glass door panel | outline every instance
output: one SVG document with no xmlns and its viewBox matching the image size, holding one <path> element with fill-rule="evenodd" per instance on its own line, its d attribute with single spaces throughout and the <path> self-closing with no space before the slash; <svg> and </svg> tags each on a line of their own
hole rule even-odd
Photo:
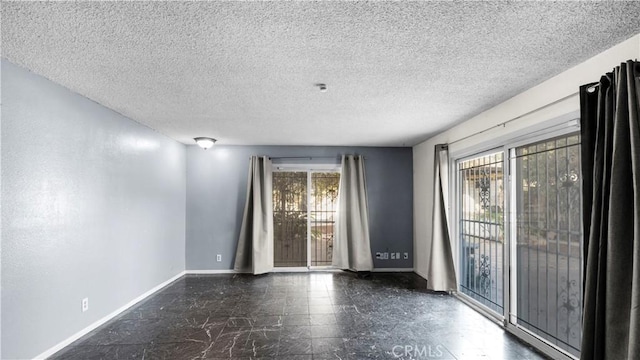
<svg viewBox="0 0 640 360">
<path fill-rule="evenodd" d="M 274 253 L 274 267 L 307 267 L 307 221 L 308 217 L 307 180 L 307 172 L 273 172 L 273 181 Z"/>
<path fill-rule="evenodd" d="M 579 356 L 581 333 L 582 283 L 582 230 L 580 164 L 580 135 L 570 135 L 516 148 L 514 164 L 516 171 L 513 194 L 516 198 L 516 225 L 515 234 L 517 301 L 517 321 L 519 325 L 574 355 Z"/>
<path fill-rule="evenodd" d="M 336 172 L 313 172 L 311 175 L 311 185 L 312 183 L 310 202 L 311 254 L 311 266 L 331 266 L 332 257 L 335 218 L 337 207 L 337 199 L 340 174 Z"/>
<path fill-rule="evenodd" d="M 498 314 L 503 316 L 504 280 L 504 199 L 503 152 L 494 153 L 458 162 L 460 194 L 460 204 L 459 223 L 461 254 L 461 268 L 460 291 Z"/>
</svg>

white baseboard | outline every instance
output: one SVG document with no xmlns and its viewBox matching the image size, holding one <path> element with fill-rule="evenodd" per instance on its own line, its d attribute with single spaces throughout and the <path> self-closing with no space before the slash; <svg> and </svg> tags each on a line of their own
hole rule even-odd
<svg viewBox="0 0 640 360">
<path fill-rule="evenodd" d="M 306 267 L 274 267 L 271 271 L 271 273 L 308 273 L 311 271 Z"/>
<path fill-rule="evenodd" d="M 215 274 L 235 274 L 244 273 L 231 269 L 221 269 L 219 270 L 187 270 L 186 269 L 185 274 L 190 275 L 196 275 Z"/>
<path fill-rule="evenodd" d="M 174 281 L 185 275 L 185 271 L 183 271 L 134 299 L 128 303 L 76 333 L 70 337 L 35 357 L 34 359 L 45 359 L 66 347 L 83 336 L 97 328 L 126 310 L 160 290 Z"/>
<path fill-rule="evenodd" d="M 289 268 L 285 267 L 281 267 L 279 268 L 274 268 L 273 273 L 300 272 L 304 273 L 305 272 L 323 271 L 326 272 L 338 272 L 342 270 L 336 269 L 327 268 L 317 269 L 309 269 L 305 267 L 293 267 Z M 191 275 L 221 274 L 233 274 L 244 273 L 231 269 L 223 269 L 219 270 L 186 270 L 184 274 Z M 414 268 L 375 268 L 370 272 L 414 272 Z"/>
<path fill-rule="evenodd" d="M 278 267 L 273 269 L 272 273 L 310 273 L 327 272 L 325 273 L 334 272 L 340 272 L 343 270 L 328 267 L 316 268 L 312 268 L 310 269 L 306 267 Z"/>
<path fill-rule="evenodd" d="M 371 271 L 374 272 L 414 272 L 414 269 L 412 268 L 375 268 Z"/>
</svg>

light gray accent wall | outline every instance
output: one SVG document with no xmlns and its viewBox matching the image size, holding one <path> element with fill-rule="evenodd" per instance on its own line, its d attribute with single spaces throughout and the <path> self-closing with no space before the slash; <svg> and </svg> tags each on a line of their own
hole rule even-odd
<svg viewBox="0 0 640 360">
<path fill-rule="evenodd" d="M 185 146 L 54 83 L 3 60 L 2 65 L 1 194 L 2 198 L 2 359 L 32 358 L 114 311 L 185 269 Z M 81 298 L 89 297 L 89 311 L 81 313 Z"/>
<path fill-rule="evenodd" d="M 413 268 L 413 197 L 412 148 L 344 147 L 253 146 L 217 146 L 205 151 L 196 146 L 187 146 L 187 196 L 186 265 L 188 270 L 215 270 L 232 269 L 246 195 L 249 157 L 253 155 L 266 155 L 274 157 L 310 156 L 316 158 L 312 162 L 325 163 L 330 162 L 339 164 L 341 154 L 364 154 L 369 202 L 370 228 L 372 253 L 379 251 L 393 251 L 410 254 L 408 260 L 374 260 L 375 268 Z M 216 254 L 222 254 L 222 262 L 216 262 Z M 308 161 L 303 159 L 296 162 Z"/>
</svg>

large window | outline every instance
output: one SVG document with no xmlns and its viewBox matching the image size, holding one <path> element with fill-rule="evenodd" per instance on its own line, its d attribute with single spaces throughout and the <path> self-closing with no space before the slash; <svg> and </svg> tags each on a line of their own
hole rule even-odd
<svg viewBox="0 0 640 360">
<path fill-rule="evenodd" d="M 492 315 L 507 320 L 508 327 L 566 354 L 578 356 L 580 352 L 582 296 L 582 260 L 583 251 L 581 201 L 580 136 L 574 133 L 561 135 L 557 134 L 527 142 L 521 140 L 513 146 L 505 145 L 493 151 L 456 159 L 456 225 L 459 254 L 458 258 L 459 290 L 463 298 L 485 308 Z"/>
</svg>

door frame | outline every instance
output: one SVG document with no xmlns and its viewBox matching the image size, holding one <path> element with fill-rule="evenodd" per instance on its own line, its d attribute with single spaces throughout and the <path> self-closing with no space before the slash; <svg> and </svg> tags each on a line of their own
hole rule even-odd
<svg viewBox="0 0 640 360">
<path fill-rule="evenodd" d="M 331 172 L 337 173 L 341 175 L 341 165 L 333 163 L 319 163 L 315 164 L 293 163 L 280 163 L 272 165 L 272 172 L 305 172 L 307 175 L 307 204 L 311 204 L 311 192 L 312 182 L 311 183 L 312 173 Z M 306 262 L 307 266 L 301 267 L 273 267 L 273 272 L 304 272 L 324 270 L 332 270 L 336 269 L 332 265 L 318 266 L 311 266 L 311 208 L 307 205 L 307 247 Z"/>
<path fill-rule="evenodd" d="M 461 161 L 488 153 L 503 150 L 505 212 L 504 231 L 503 284 L 504 288 L 503 315 L 495 312 L 459 291 L 455 291 L 454 295 L 463 302 L 484 316 L 501 325 L 504 329 L 533 346 L 548 356 L 558 359 L 569 360 L 575 360 L 576 357 L 527 329 L 517 324 L 517 294 L 511 292 L 517 292 L 515 246 L 515 222 L 513 218 L 515 209 L 514 185 L 513 178 L 515 169 L 511 160 L 512 150 L 518 147 L 551 138 L 570 134 L 580 130 L 580 114 L 575 111 L 508 133 L 500 135 L 490 140 L 482 141 L 469 146 L 450 146 L 449 161 L 449 200 L 451 211 L 449 221 L 451 236 L 455 240 L 451 242 L 455 268 L 459 287 L 461 279 L 461 254 L 459 232 L 459 181 L 457 163 Z"/>
</svg>

